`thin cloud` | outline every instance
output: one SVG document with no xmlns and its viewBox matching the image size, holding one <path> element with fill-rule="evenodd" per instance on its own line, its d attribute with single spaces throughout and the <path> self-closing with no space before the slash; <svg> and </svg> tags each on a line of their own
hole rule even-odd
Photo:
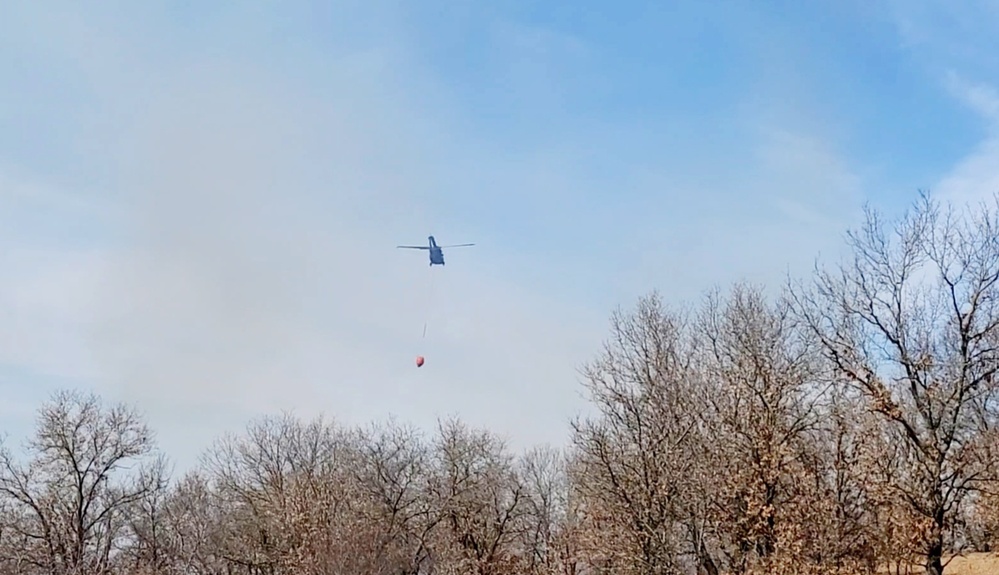
<svg viewBox="0 0 999 575">
<path fill-rule="evenodd" d="M 934 189 L 937 195 L 945 199 L 962 204 L 967 203 L 974 204 L 981 200 L 990 198 L 999 192 L 999 95 L 993 86 L 987 84 L 971 82 L 952 72 L 948 77 L 948 87 L 958 100 L 968 106 L 981 116 L 985 128 L 986 136 L 967 157 L 963 159 L 937 183 Z"/>
<path fill-rule="evenodd" d="M 967 80 L 951 69 L 947 75 L 946 85 L 955 98 L 969 107 L 982 117 L 993 131 L 999 131 L 999 95 L 994 86 L 988 84 L 972 82 Z"/>
</svg>

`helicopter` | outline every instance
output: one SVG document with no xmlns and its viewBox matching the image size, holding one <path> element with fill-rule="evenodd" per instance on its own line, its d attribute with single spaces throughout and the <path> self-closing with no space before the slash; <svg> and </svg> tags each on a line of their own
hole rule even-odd
<svg viewBox="0 0 999 575">
<path fill-rule="evenodd" d="M 453 245 L 439 246 L 432 235 L 428 237 L 428 245 L 424 246 L 408 245 L 403 245 L 397 246 L 397 248 L 429 250 L 429 254 L 430 266 L 437 265 L 445 266 L 445 263 L 442 249 L 444 248 L 475 246 L 475 243 L 457 244 Z"/>
</svg>

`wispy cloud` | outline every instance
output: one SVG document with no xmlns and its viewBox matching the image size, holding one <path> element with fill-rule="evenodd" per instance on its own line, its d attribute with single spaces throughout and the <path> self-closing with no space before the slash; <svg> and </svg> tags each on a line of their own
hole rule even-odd
<svg viewBox="0 0 999 575">
<path fill-rule="evenodd" d="M 961 204 L 969 203 L 973 205 L 982 200 L 987 200 L 999 193 L 999 137 L 991 136 L 980 143 L 976 149 L 960 162 L 932 188 L 938 197 Z"/>
<path fill-rule="evenodd" d="M 923 60 L 944 89 L 960 104 L 977 116 L 980 141 L 932 186 L 935 196 L 959 203 L 974 203 L 999 193 L 999 58 L 999 4 L 986 0 L 959 4 L 938 2 L 892 3 L 900 35 L 915 56 Z"/>
<path fill-rule="evenodd" d="M 953 96 L 979 114 L 986 123 L 986 128 L 994 132 L 999 130 L 999 94 L 993 85 L 981 83 L 970 82 L 952 70 L 947 74 L 947 86 Z"/>
</svg>

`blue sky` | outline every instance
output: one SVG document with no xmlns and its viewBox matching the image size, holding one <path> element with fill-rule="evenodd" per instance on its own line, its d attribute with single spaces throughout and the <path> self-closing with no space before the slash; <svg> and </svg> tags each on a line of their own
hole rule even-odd
<svg viewBox="0 0 999 575">
<path fill-rule="evenodd" d="M 897 213 L 923 188 L 963 201 L 999 192 L 999 6 L 994 2 L 679 2 L 409 2 L 358 1 L 215 4 L 188 2 L 10 2 L 0 23 L 0 385 L 3 426 L 16 437 L 28 432 L 36 405 L 55 387 L 72 384 L 135 403 L 147 413 L 165 448 L 184 466 L 224 430 L 238 430 L 250 416 L 286 408 L 307 417 L 322 412 L 351 425 L 392 416 L 428 427 L 441 415 L 454 414 L 507 435 L 514 446 L 565 441 L 570 416 L 585 409 L 576 369 L 599 350 L 611 312 L 655 288 L 676 305 L 694 300 L 707 289 L 743 278 L 776 286 L 787 273 L 807 273 L 817 255 L 834 255 L 864 201 Z M 475 248 L 447 253 L 449 265 L 432 279 L 422 254 L 393 249 L 433 234 L 443 243 L 477 242 Z M 424 369 L 412 365 L 418 352 L 428 356 Z"/>
</svg>

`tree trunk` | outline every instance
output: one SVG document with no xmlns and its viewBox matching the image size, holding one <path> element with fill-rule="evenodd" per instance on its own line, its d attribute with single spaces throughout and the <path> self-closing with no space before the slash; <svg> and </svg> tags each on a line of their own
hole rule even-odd
<svg viewBox="0 0 999 575">
<path fill-rule="evenodd" d="M 933 518 L 933 523 L 930 541 L 928 542 L 926 559 L 925 564 L 925 571 L 926 575 L 943 575 L 942 556 L 944 544 L 945 520 L 945 515 L 943 505 L 937 505 Z M 937 493 L 941 492 L 942 488 L 938 485 Z"/>
<path fill-rule="evenodd" d="M 939 534 L 935 533 L 934 538 L 929 547 L 925 563 L 925 571 L 926 575 L 943 575 L 942 556 L 942 536 L 938 536 Z"/>
<path fill-rule="evenodd" d="M 689 530 L 696 554 L 698 563 L 697 571 L 699 575 L 719 575 L 719 571 L 716 564 L 706 546 L 703 539 L 703 534 L 696 524 L 695 520 L 688 523 Z"/>
<path fill-rule="evenodd" d="M 699 575 L 719 575 L 719 571 L 713 559 L 707 550 L 702 544 L 698 553 L 698 558 L 699 562 L 698 571 Z"/>
</svg>

